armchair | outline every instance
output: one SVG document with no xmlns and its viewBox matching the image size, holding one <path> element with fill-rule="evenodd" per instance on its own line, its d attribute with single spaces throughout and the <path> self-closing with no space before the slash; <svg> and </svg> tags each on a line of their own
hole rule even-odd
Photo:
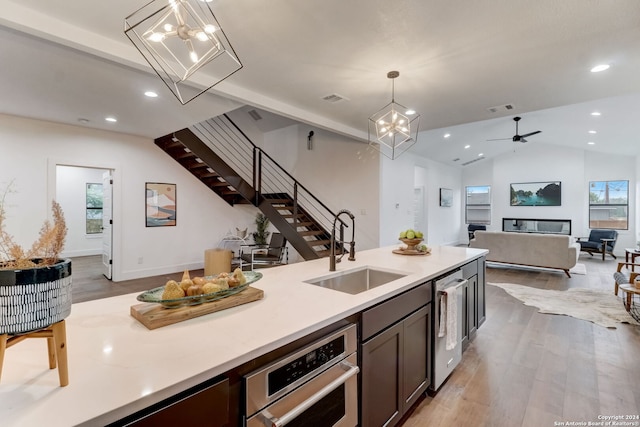
<svg viewBox="0 0 640 427">
<path fill-rule="evenodd" d="M 585 241 L 583 237 L 577 238 L 577 243 L 579 243 L 581 247 L 581 251 L 588 252 L 592 257 L 594 252 L 602 254 L 602 260 L 605 261 L 605 254 L 609 254 L 615 259 L 617 258 L 613 253 L 614 248 L 617 240 L 618 234 L 616 230 L 594 229 L 590 231 L 589 237 Z"/>
<path fill-rule="evenodd" d="M 614 293 L 617 297 L 620 285 L 626 285 L 633 284 L 637 277 L 640 273 L 632 271 L 628 275 L 623 272 L 623 267 L 629 268 L 629 266 L 635 267 L 636 266 L 640 266 L 640 264 L 629 263 L 625 262 L 619 262 L 616 272 L 613 275 L 615 281 L 614 288 Z"/>
<path fill-rule="evenodd" d="M 270 241 L 267 247 L 263 245 L 242 245 L 240 248 L 240 268 L 244 270 L 244 264 L 249 264 L 252 272 L 256 266 L 271 266 L 284 264 L 288 263 L 288 251 L 286 238 L 280 233 L 272 233 Z"/>
</svg>

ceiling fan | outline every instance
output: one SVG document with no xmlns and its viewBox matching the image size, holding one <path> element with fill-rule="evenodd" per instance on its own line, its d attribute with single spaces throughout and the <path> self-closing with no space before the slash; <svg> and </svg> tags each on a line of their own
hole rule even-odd
<svg viewBox="0 0 640 427">
<path fill-rule="evenodd" d="M 489 141 L 507 140 L 511 139 L 514 142 L 519 142 L 524 143 L 528 141 L 525 138 L 542 132 L 540 130 L 521 135 L 518 134 L 518 123 L 521 119 L 521 117 L 514 117 L 513 120 L 515 121 L 516 125 L 516 132 L 514 136 L 510 138 L 490 139 L 486 140 Z"/>
</svg>

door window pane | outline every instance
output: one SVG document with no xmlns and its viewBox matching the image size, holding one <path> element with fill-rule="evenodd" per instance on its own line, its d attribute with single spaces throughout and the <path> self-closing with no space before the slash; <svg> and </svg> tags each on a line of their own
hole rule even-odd
<svg viewBox="0 0 640 427">
<path fill-rule="evenodd" d="M 102 233 L 103 203 L 103 195 L 102 184 L 96 183 L 86 183 L 86 234 L 97 234 Z"/>
</svg>

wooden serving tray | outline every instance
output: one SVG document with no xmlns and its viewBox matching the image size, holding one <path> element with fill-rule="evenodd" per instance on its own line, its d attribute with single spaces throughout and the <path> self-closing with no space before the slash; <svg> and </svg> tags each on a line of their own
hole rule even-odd
<svg viewBox="0 0 640 427">
<path fill-rule="evenodd" d="M 262 299 L 264 295 L 264 291 L 250 286 L 241 292 L 216 301 L 208 302 L 192 306 L 185 306 L 173 309 L 167 308 L 155 303 L 143 303 L 131 306 L 130 313 L 132 317 L 139 321 L 150 330 L 173 324 L 190 319 L 247 303 Z"/>
</svg>

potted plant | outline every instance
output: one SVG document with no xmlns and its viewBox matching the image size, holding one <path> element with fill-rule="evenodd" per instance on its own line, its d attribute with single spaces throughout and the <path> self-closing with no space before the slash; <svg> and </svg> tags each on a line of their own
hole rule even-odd
<svg viewBox="0 0 640 427">
<path fill-rule="evenodd" d="M 24 250 L 6 230 L 5 199 L 8 189 L 0 199 L 0 334 L 17 334 L 43 328 L 63 320 L 71 313 L 71 260 L 59 258 L 63 248 L 67 230 L 64 215 L 58 202 L 52 201 L 52 211 L 53 223 L 47 220 L 42 227 L 38 239 L 29 250 Z"/>
<path fill-rule="evenodd" d="M 268 218 L 262 213 L 258 213 L 255 219 L 256 231 L 251 234 L 256 245 L 267 245 L 267 240 L 270 234 L 267 230 L 269 226 L 270 222 Z"/>
</svg>

